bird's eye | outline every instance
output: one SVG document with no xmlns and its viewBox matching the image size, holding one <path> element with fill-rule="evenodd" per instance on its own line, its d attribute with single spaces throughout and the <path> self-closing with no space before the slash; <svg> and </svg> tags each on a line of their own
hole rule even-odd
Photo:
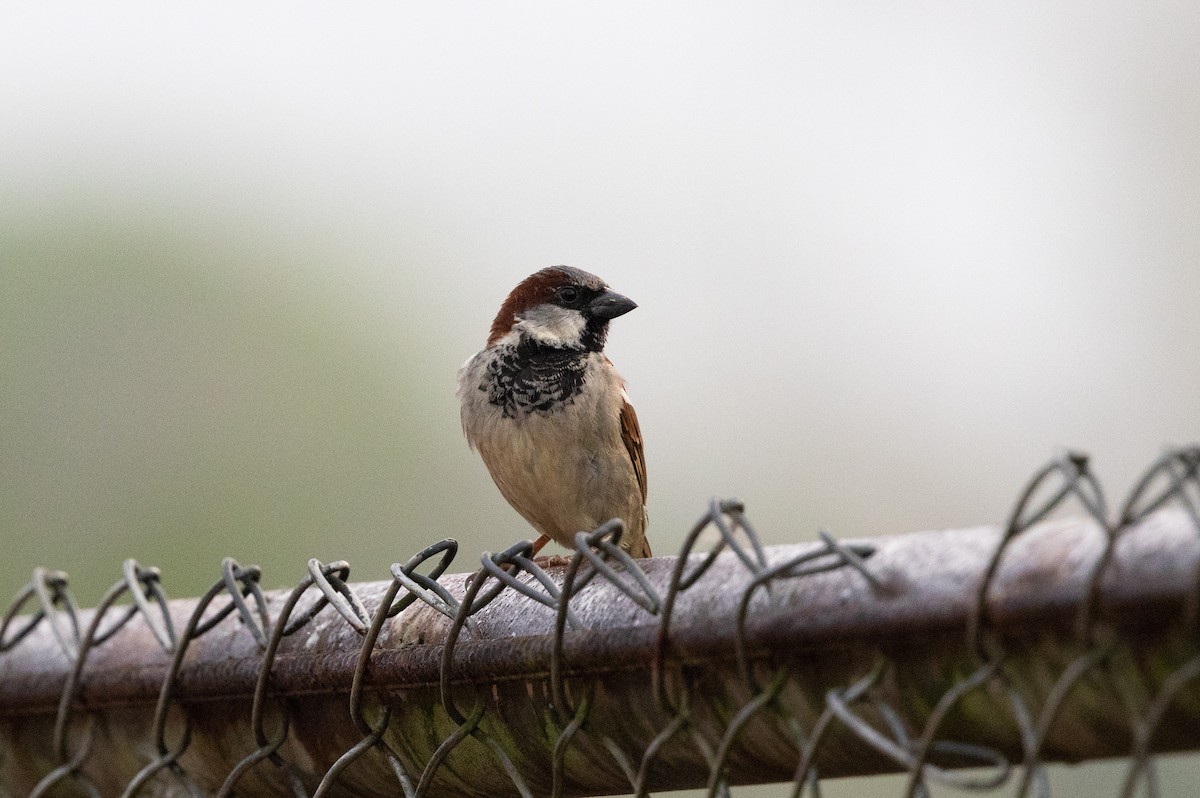
<svg viewBox="0 0 1200 798">
<path fill-rule="evenodd" d="M 572 303 L 578 298 L 579 294 L 578 289 L 572 286 L 566 286 L 559 289 L 557 293 L 560 301 L 567 304 Z"/>
</svg>

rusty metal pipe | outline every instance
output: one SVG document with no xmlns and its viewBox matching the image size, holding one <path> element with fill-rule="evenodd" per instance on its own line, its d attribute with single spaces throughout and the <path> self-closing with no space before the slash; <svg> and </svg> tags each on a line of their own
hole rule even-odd
<svg viewBox="0 0 1200 798">
<path fill-rule="evenodd" d="M 822 777 L 894 772 L 906 768 L 852 730 L 846 710 L 874 728 L 888 728 L 876 704 L 856 707 L 843 690 L 884 664 L 872 693 L 901 719 L 915 742 L 940 698 L 983 665 L 966 641 L 976 593 L 1001 536 L 1000 529 L 987 527 L 878 538 L 869 564 L 876 586 L 851 569 L 771 582 L 749 596 L 743 635 L 738 634 L 739 609 L 753 576 L 736 556 L 722 553 L 701 581 L 676 597 L 666 649 L 659 649 L 660 620 L 600 578 L 583 588 L 569 605 L 582 630 L 567 632 L 562 641 L 562 671 L 569 708 L 554 708 L 549 664 L 554 647 L 556 612 L 508 589 L 471 619 L 454 649 L 450 676 L 454 708 L 462 717 L 482 712 L 478 732 L 451 750 L 428 782 L 429 795 L 519 795 L 497 752 L 502 750 L 533 794 L 551 793 L 555 751 L 573 714 L 586 706 L 582 730 L 568 738 L 561 756 L 563 795 L 628 793 L 647 748 L 658 752 L 641 776 L 649 790 L 701 787 L 710 781 L 710 757 L 722 755 L 723 773 L 731 784 L 791 780 L 804 755 L 794 730 L 830 729 L 810 758 Z M 1129 755 L 1137 741 L 1128 696 L 1156 697 L 1167 679 L 1199 652 L 1195 630 L 1181 620 L 1197 591 L 1200 540 L 1185 512 L 1160 511 L 1123 533 L 1100 579 L 1093 640 L 1079 640 L 1074 625 L 1092 570 L 1101 559 L 1106 538 L 1095 523 L 1077 518 L 1043 523 L 1017 538 L 1007 550 L 987 595 L 983 629 L 989 646 L 1004 653 L 1002 668 L 1010 692 L 981 687 L 949 709 L 938 737 L 987 748 L 1019 762 L 1025 754 L 1010 703 L 1013 691 L 1034 709 L 1061 700 L 1038 751 L 1043 761 L 1074 761 Z M 270 671 L 266 729 L 274 736 L 290 721 L 278 755 L 293 771 L 265 761 L 247 770 L 235 789 L 241 794 L 290 794 L 293 775 L 311 793 L 334 762 L 365 737 L 348 712 L 348 697 L 363 637 L 329 607 L 295 635 L 283 639 Z M 80 770 L 105 794 L 117 795 L 150 759 L 154 708 L 171 660 L 140 617 L 90 653 L 67 746 L 78 751 L 90 728 L 91 743 Z M 165 737 L 174 748 L 190 720 L 190 742 L 178 763 L 201 788 L 214 792 L 256 745 L 249 704 L 263 663 L 262 648 L 233 615 L 190 645 L 176 684 Z M 439 681 L 449 619 L 419 601 L 384 624 L 366 670 L 363 718 L 374 727 L 390 712 L 384 738 L 414 781 L 459 726 L 443 704 Z M 25 794 L 48 770 L 55 713 L 72 665 L 45 622 L 0 659 L 0 777 L 10 794 Z M 1200 738 L 1200 679 L 1181 686 L 1146 746 L 1151 750 L 1195 749 Z M 368 750 L 340 773 L 327 794 L 395 795 L 398 779 L 384 754 Z M 667 557 L 641 562 L 658 595 L 666 595 L 675 560 Z M 1062 696 L 1051 695 L 1060 674 L 1089 653 L 1098 662 Z M 368 611 L 378 606 L 390 582 L 352 585 Z M 818 544 L 768 547 L 768 562 L 784 562 Z M 175 629 L 184 627 L 196 602 L 170 602 Z M 464 595 L 466 574 L 439 579 L 456 600 Z M 980 762 L 946 749 L 935 751 L 947 767 Z M 147 784 L 147 794 L 169 791 L 173 778 L 162 774 Z M 274 618 L 287 592 L 267 594 Z M 560 585 L 564 569 L 549 571 Z"/>
</svg>

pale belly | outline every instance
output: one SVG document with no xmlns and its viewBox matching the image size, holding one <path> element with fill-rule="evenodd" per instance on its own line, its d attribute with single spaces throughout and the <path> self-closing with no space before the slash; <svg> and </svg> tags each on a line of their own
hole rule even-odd
<svg viewBox="0 0 1200 798">
<path fill-rule="evenodd" d="M 576 395 L 570 405 L 553 412 L 505 416 L 478 387 L 485 377 L 485 362 L 478 356 L 463 366 L 459 389 L 464 406 L 463 421 L 467 439 L 480 454 L 502 495 L 535 529 L 571 549 L 578 531 L 591 531 L 612 518 L 622 518 L 627 528 L 621 544 L 638 552 L 643 545 L 646 520 L 643 496 L 628 452 L 621 436 L 620 413 L 623 402 L 623 381 L 609 363 L 598 355 L 588 366 L 584 381 L 590 388 Z"/>
<path fill-rule="evenodd" d="M 572 547 L 575 532 L 590 531 L 611 518 L 620 517 L 629 525 L 640 527 L 642 513 L 640 492 L 627 454 L 619 440 L 618 421 L 615 415 L 610 419 L 595 419 L 602 425 L 612 424 L 613 430 L 609 435 L 598 435 L 589 430 L 572 429 L 553 416 L 536 416 L 520 421 L 502 418 L 489 446 L 480 444 L 479 450 L 502 494 L 535 528 L 565 546 Z"/>
</svg>

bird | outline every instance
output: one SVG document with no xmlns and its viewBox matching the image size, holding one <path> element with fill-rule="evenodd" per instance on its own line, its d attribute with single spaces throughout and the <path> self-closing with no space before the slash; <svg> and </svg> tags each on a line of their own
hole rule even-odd
<svg viewBox="0 0 1200 798">
<path fill-rule="evenodd" d="M 466 361 L 458 373 L 457 388 L 463 430 L 469 446 L 480 455 L 502 496 L 541 535 L 533 543 L 532 557 L 551 540 L 573 550 L 577 531 L 590 531 L 616 517 L 625 523 L 619 546 L 633 558 L 652 557 L 646 537 L 647 476 L 642 433 L 623 380 L 604 350 L 610 322 L 638 307 L 634 301 L 610 289 L 599 277 L 577 268 L 561 265 L 544 268 L 525 278 L 507 295 L 491 325 L 485 347 Z"/>
</svg>

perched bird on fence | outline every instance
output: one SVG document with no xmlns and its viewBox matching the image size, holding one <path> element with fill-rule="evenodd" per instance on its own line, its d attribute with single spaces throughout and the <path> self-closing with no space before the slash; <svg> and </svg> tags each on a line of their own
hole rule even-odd
<svg viewBox="0 0 1200 798">
<path fill-rule="evenodd" d="M 626 524 L 620 546 L 634 557 L 652 556 L 645 536 L 647 480 L 641 430 L 619 374 L 603 350 L 610 321 L 636 308 L 635 302 L 613 291 L 598 277 L 576 268 L 555 265 L 532 274 L 511 291 L 493 321 L 486 347 L 467 361 L 459 372 L 457 389 L 464 432 L 470 446 L 480 454 L 503 497 L 542 535 L 534 544 L 534 554 L 551 539 L 573 549 L 575 533 L 592 529 L 615 517 Z"/>
</svg>

